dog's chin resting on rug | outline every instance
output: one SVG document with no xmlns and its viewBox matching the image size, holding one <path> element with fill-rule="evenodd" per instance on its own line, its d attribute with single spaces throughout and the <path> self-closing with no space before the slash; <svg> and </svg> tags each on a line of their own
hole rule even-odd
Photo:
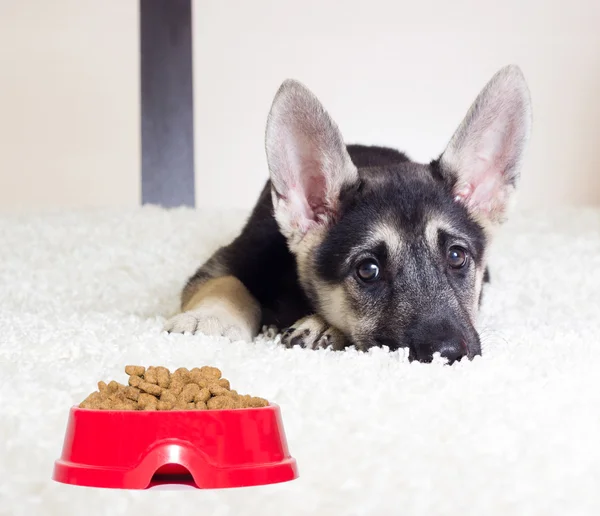
<svg viewBox="0 0 600 516">
<path fill-rule="evenodd" d="M 178 310 L 181 285 L 203 259 L 238 233 L 247 213 L 147 207 L 127 211 L 97 211 L 20 216 L 0 215 L 2 266 L 0 270 L 0 367 L 2 410 L 0 428 L 0 515 L 72 515 L 189 514 L 199 509 L 208 514 L 314 515 L 463 514 L 591 515 L 600 513 L 600 445 L 599 333 L 600 281 L 600 210 L 590 209 L 554 209 L 550 212 L 514 213 L 489 250 L 493 281 L 485 294 L 478 324 L 483 355 L 446 367 L 439 360 L 429 364 L 409 363 L 406 351 L 375 348 L 365 352 L 284 348 L 277 337 L 259 335 L 252 343 L 200 335 L 164 333 L 162 324 Z M 145 493 L 75 488 L 50 482 L 53 462 L 60 454 L 69 408 L 95 389 L 97 378 L 121 378 L 123 364 L 160 364 L 173 369 L 203 363 L 218 366 L 241 392 L 252 392 L 280 405 L 290 451 L 298 462 L 300 479 L 279 485 L 237 490 Z"/>
</svg>

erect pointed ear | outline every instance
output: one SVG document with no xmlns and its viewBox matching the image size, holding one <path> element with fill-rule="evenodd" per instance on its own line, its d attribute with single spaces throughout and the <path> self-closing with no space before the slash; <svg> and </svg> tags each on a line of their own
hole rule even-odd
<svg viewBox="0 0 600 516">
<path fill-rule="evenodd" d="M 532 117 L 530 95 L 520 67 L 510 65 L 496 73 L 477 98 L 440 158 L 441 173 L 453 186 L 456 201 L 465 204 L 473 216 L 487 226 L 503 222 L 513 192 L 516 186 L 525 149 L 530 136 Z"/>
<path fill-rule="evenodd" d="M 274 99 L 268 119 L 266 131 L 266 150 L 272 185 L 272 194 L 275 217 L 283 234 L 289 239 L 299 241 L 311 229 L 328 225 L 337 218 L 339 207 L 339 196 L 342 189 L 358 180 L 358 172 L 351 160 L 339 129 L 318 100 L 307 88 L 297 81 L 287 80 L 281 85 Z"/>
</svg>

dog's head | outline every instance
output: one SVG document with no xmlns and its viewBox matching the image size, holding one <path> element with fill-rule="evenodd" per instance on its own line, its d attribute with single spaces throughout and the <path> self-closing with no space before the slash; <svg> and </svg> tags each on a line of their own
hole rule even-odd
<svg viewBox="0 0 600 516">
<path fill-rule="evenodd" d="M 486 248 L 496 228 L 504 221 L 519 175 L 520 165 L 530 132 L 531 108 L 528 89 L 519 67 L 509 66 L 499 71 L 478 96 L 441 156 L 427 165 L 413 162 L 398 152 L 377 148 L 346 146 L 338 128 L 314 95 L 298 82 L 284 81 L 274 100 L 267 124 L 266 147 L 271 179 L 274 214 L 280 229 L 297 259 L 300 282 L 322 316 L 361 349 L 384 344 L 390 348 L 408 347 L 412 359 L 429 362 L 436 351 L 451 361 L 480 354 L 480 340 L 474 325 L 486 268 Z"/>
</svg>

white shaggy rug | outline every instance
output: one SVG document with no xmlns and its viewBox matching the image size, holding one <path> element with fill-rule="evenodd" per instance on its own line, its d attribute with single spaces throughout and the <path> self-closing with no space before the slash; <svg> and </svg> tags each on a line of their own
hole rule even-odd
<svg viewBox="0 0 600 516">
<path fill-rule="evenodd" d="M 162 321 L 176 309 L 182 283 L 211 251 L 236 233 L 245 214 L 205 213 L 184 209 L 169 211 L 151 207 L 123 212 L 95 212 L 0 217 L 0 514 L 5 515 L 257 515 L 600 515 L 600 210 L 577 210 L 520 215 L 507 226 L 493 248 L 492 283 L 486 294 L 481 325 L 484 338 L 484 357 L 455 366 L 409 364 L 403 354 L 377 349 L 369 353 L 290 350 L 279 348 L 276 341 L 260 338 L 253 344 L 161 333 Z M 66 486 L 50 481 L 53 463 L 60 453 L 69 408 L 95 389 L 98 379 L 125 379 L 123 366 L 130 363 L 178 366 L 218 365 L 237 389 L 268 398 L 281 406 L 290 451 L 299 463 L 300 479 L 273 486 L 214 491 L 114 491 Z"/>
</svg>

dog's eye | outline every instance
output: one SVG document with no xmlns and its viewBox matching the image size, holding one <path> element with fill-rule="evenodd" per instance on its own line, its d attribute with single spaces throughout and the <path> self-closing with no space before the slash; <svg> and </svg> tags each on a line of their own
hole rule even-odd
<svg viewBox="0 0 600 516">
<path fill-rule="evenodd" d="M 356 271 L 356 273 L 359 279 L 365 282 L 370 282 L 375 281 L 379 277 L 380 271 L 379 266 L 376 260 L 372 259 L 365 259 L 358 264 Z"/>
<path fill-rule="evenodd" d="M 454 269 L 458 269 L 462 268 L 466 265 L 468 260 L 468 256 L 467 251 L 463 248 L 459 246 L 452 246 L 448 249 L 447 256 L 447 261 L 449 266 Z"/>
</svg>

